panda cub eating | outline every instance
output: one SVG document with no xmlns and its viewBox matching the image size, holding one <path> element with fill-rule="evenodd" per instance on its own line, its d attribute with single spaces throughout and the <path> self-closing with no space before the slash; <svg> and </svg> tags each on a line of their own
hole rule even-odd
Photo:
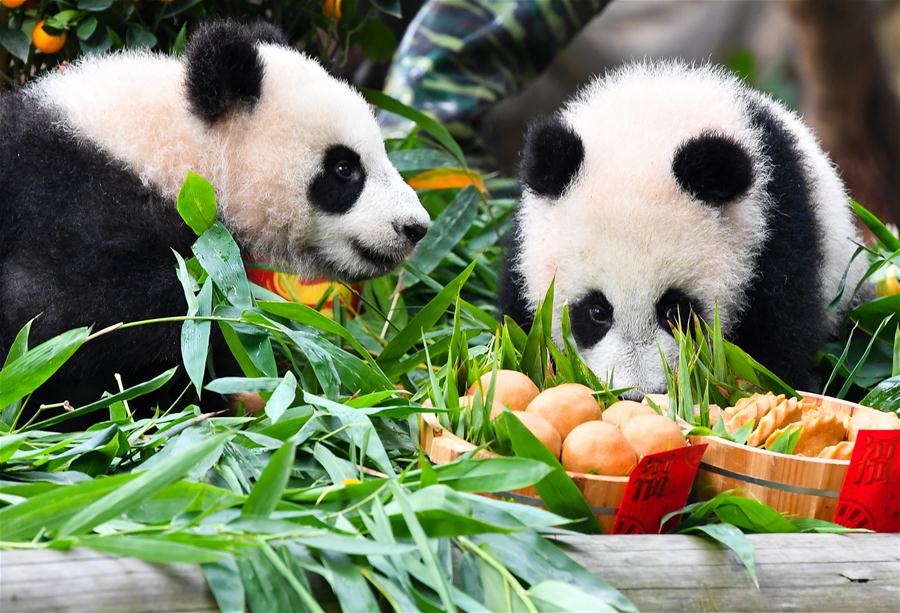
<svg viewBox="0 0 900 613">
<path fill-rule="evenodd" d="M 348 85 L 333 78 L 316 62 L 288 46 L 274 26 L 219 21 L 205 24 L 190 39 L 182 59 L 139 51 L 87 57 L 0 99 L 0 365 L 20 327 L 32 318 L 31 346 L 72 327 L 93 324 L 96 330 L 111 323 L 185 314 L 185 297 L 175 274 L 173 249 L 188 257 L 194 237 L 175 209 L 176 197 L 189 170 L 204 176 L 216 187 L 220 220 L 231 230 L 243 251 L 266 258 L 305 277 L 354 280 L 382 275 L 398 265 L 426 233 L 430 217 L 388 159 L 375 117 L 364 99 Z M 108 335 L 88 343 L 71 364 L 70 374 L 96 373 L 109 382 L 113 373 L 157 372 L 179 361 L 179 325 L 144 326 Z"/>
<path fill-rule="evenodd" d="M 520 169 L 524 188 L 501 279 L 501 308 L 511 317 L 528 326 L 535 307 L 555 278 L 555 335 L 563 305 L 569 306 L 573 335 L 588 364 L 602 377 L 612 374 L 615 387 L 633 387 L 632 397 L 666 390 L 660 347 L 671 364 L 678 358 L 672 331 L 674 321 L 687 321 L 691 309 L 711 324 L 717 306 L 725 336 L 798 389 L 815 390 L 814 360 L 817 349 L 835 333 L 851 297 L 845 292 L 838 309 L 828 309 L 859 240 L 842 181 L 813 135 L 795 114 L 718 68 L 677 63 L 639 63 L 592 82 L 554 116 L 534 125 L 529 131 Z M 861 257 L 851 266 L 846 287 L 853 288 L 864 270 Z"/>
</svg>

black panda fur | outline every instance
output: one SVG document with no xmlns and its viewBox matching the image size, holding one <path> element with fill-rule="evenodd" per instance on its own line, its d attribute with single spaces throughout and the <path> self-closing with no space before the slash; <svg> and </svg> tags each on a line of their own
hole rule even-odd
<svg viewBox="0 0 900 613">
<path fill-rule="evenodd" d="M 582 165 L 584 157 L 584 148 L 581 140 L 575 132 L 556 116 L 533 123 L 529 128 L 526 138 L 528 145 L 523 152 L 520 176 L 523 185 L 534 193 L 550 198 L 558 198 L 563 194 L 566 188 L 577 175 Z"/>
<path fill-rule="evenodd" d="M 18 329 L 33 317 L 30 347 L 75 326 L 92 325 L 95 331 L 117 322 L 183 315 L 187 306 L 173 268 L 172 248 L 188 258 L 194 235 L 170 204 L 126 169 L 112 163 L 103 152 L 63 131 L 51 111 L 28 103 L 22 96 L 6 95 L 0 99 L 0 190 L 5 202 L 0 203 L 0 354 L 5 355 Z M 89 342 L 55 379 L 73 383 L 98 373 L 121 373 L 127 382 L 136 383 L 151 364 L 177 363 L 180 326 L 174 323 L 133 328 Z M 97 388 L 87 388 L 82 398 L 74 388 L 66 398 L 74 404 L 97 398 Z M 121 215 L 122 206 L 128 207 L 128 215 Z"/>
<path fill-rule="evenodd" d="M 675 154 L 672 171 L 681 188 L 701 201 L 711 204 L 725 204 L 734 200 L 751 188 L 753 177 L 752 161 L 742 146 L 726 136 L 713 133 L 706 133 L 690 139 L 681 145 Z"/>
<path fill-rule="evenodd" d="M 764 150 L 773 171 L 765 188 L 773 205 L 766 212 L 766 222 L 770 232 L 757 263 L 757 275 L 749 284 L 747 305 L 733 334 L 734 342 L 796 388 L 807 390 L 817 389 L 819 383 L 814 368 L 815 353 L 828 338 L 824 309 L 831 298 L 822 294 L 819 266 L 823 256 L 818 242 L 822 231 L 812 211 L 809 189 L 794 138 L 768 110 L 757 104 L 752 109 L 752 120 L 764 133 Z"/>
<path fill-rule="evenodd" d="M 215 21 L 202 26 L 192 37 L 185 50 L 187 69 L 185 85 L 188 99 L 194 112 L 210 124 L 241 107 L 251 110 L 260 97 L 264 72 L 264 66 L 255 45 L 258 42 L 284 44 L 283 35 L 271 25 L 260 23 L 252 27 L 244 26 L 231 21 Z"/>
</svg>

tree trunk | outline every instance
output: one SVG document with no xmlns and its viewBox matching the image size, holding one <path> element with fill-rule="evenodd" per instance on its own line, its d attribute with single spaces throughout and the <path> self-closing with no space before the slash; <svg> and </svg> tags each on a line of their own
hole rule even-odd
<svg viewBox="0 0 900 613">
<path fill-rule="evenodd" d="M 802 110 L 807 120 L 816 130 L 823 145 L 841 171 L 851 196 L 886 221 L 900 224 L 900 101 L 892 88 L 874 27 L 871 3 L 860 0 L 787 0 L 786 5 L 797 40 L 796 65 L 804 87 Z"/>
</svg>

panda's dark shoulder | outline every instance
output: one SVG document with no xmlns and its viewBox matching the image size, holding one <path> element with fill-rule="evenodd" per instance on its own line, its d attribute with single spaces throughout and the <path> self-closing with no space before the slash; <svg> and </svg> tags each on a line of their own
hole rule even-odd
<svg viewBox="0 0 900 613">
<path fill-rule="evenodd" d="M 4 217 L 19 227 L 19 236 L 10 239 L 17 242 L 39 233 L 51 235 L 44 238 L 75 239 L 83 243 L 112 236 L 117 232 L 138 229 L 149 240 L 167 237 L 174 239 L 172 246 L 180 246 L 189 237 L 171 199 L 166 198 L 160 191 L 144 183 L 126 163 L 113 159 L 96 144 L 85 137 L 76 135 L 61 112 L 30 93 L 16 93 L 0 97 L 0 161 L 0 192 Z M 140 236 L 128 231 L 135 243 L 141 242 Z"/>
</svg>

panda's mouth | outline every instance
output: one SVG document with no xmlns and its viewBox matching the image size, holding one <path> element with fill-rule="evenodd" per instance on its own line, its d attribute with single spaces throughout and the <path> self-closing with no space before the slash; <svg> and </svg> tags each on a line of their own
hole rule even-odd
<svg viewBox="0 0 900 613">
<path fill-rule="evenodd" d="M 354 238 L 345 243 L 354 257 L 352 262 L 347 261 L 347 252 L 338 260 L 332 258 L 325 249 L 317 246 L 307 246 L 302 249 L 303 258 L 309 267 L 312 275 L 349 282 L 355 282 L 373 278 L 388 272 L 401 263 L 405 255 L 402 250 L 398 250 L 396 254 L 387 255 L 366 246 Z"/>
<path fill-rule="evenodd" d="M 353 239 L 350 243 L 355 252 L 363 259 L 380 269 L 390 270 L 401 263 L 405 254 L 399 251 L 388 254 L 380 252 L 366 246 L 360 241 Z"/>
</svg>

